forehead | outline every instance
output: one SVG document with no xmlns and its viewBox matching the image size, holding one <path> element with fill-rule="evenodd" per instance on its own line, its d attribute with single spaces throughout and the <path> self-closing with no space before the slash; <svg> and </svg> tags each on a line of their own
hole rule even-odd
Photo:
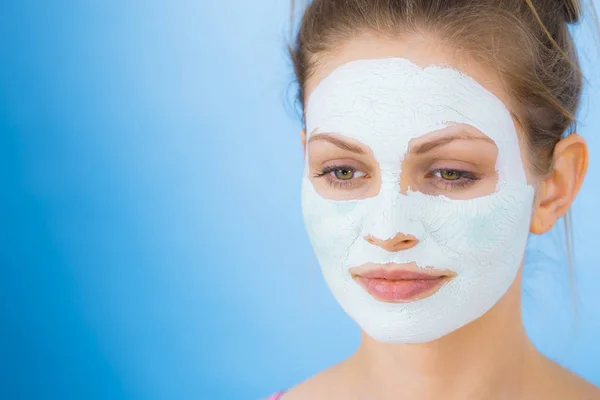
<svg viewBox="0 0 600 400">
<path fill-rule="evenodd" d="M 509 112 L 501 101 L 472 78 L 448 66 L 431 65 L 424 68 L 405 58 L 382 58 L 351 61 L 337 68 L 321 81 L 311 94 L 307 103 L 306 112 L 307 129 L 310 133 L 315 127 L 322 131 L 339 132 L 351 136 L 359 131 L 361 136 L 376 137 L 380 140 L 388 137 L 418 137 L 454 123 L 469 124 L 496 141 L 502 141 L 502 137 L 515 129 Z"/>
</svg>

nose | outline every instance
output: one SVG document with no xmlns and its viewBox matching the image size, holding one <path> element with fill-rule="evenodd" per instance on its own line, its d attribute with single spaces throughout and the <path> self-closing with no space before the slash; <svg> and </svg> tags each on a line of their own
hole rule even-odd
<svg viewBox="0 0 600 400">
<path fill-rule="evenodd" d="M 419 241 L 416 237 L 403 233 L 399 233 L 392 238 L 384 240 L 369 235 L 365 237 L 365 240 L 370 243 L 378 246 L 390 252 L 395 252 L 409 249 L 417 245 Z"/>
</svg>

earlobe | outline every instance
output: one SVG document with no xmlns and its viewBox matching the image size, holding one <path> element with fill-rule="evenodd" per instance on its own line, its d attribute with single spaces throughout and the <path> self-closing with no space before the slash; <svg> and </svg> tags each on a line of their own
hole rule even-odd
<svg viewBox="0 0 600 400">
<path fill-rule="evenodd" d="M 582 184 L 588 165 L 588 150 L 584 139 L 580 135 L 571 134 L 558 142 L 554 149 L 553 163 L 551 169 L 539 185 L 530 227 L 530 231 L 535 234 L 543 234 L 552 228 L 556 222 L 560 218 L 567 212 L 574 200 Z"/>
</svg>

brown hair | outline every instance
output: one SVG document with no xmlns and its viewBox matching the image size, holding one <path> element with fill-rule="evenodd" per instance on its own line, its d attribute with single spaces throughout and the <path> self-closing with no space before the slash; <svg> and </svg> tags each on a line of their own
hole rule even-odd
<svg viewBox="0 0 600 400">
<path fill-rule="evenodd" d="M 582 90 L 582 76 L 576 51 L 568 25 L 579 21 L 581 10 L 579 0 L 313 0 L 305 10 L 293 45 L 289 48 L 298 86 L 298 102 L 304 110 L 304 86 L 306 81 L 319 67 L 319 62 L 342 43 L 360 34 L 374 34 L 389 38 L 422 31 L 431 33 L 458 50 L 464 51 L 474 59 L 497 71 L 518 106 L 515 117 L 527 134 L 527 142 L 535 170 L 541 174 L 547 173 L 551 167 L 554 148 L 564 133 L 573 128 Z"/>
</svg>

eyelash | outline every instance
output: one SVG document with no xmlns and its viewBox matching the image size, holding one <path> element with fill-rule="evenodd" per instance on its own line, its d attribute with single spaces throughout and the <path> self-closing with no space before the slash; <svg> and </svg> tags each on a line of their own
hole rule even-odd
<svg viewBox="0 0 600 400">
<path fill-rule="evenodd" d="M 443 189 L 448 191 L 467 188 L 468 187 L 481 178 L 470 172 L 462 170 L 440 168 L 431 171 L 425 176 L 428 178 L 436 177 L 434 178 L 443 185 Z M 331 173 L 340 170 L 352 171 L 354 173 L 361 172 L 348 165 L 331 165 L 323 168 L 314 175 L 314 178 L 326 177 L 327 180 L 331 187 L 338 188 L 350 188 L 356 184 L 356 180 L 365 177 L 353 178 L 346 180 L 341 180 L 331 176 Z M 458 178 L 454 180 L 445 179 L 437 175 L 443 172 L 449 172 L 458 174 Z"/>
</svg>

